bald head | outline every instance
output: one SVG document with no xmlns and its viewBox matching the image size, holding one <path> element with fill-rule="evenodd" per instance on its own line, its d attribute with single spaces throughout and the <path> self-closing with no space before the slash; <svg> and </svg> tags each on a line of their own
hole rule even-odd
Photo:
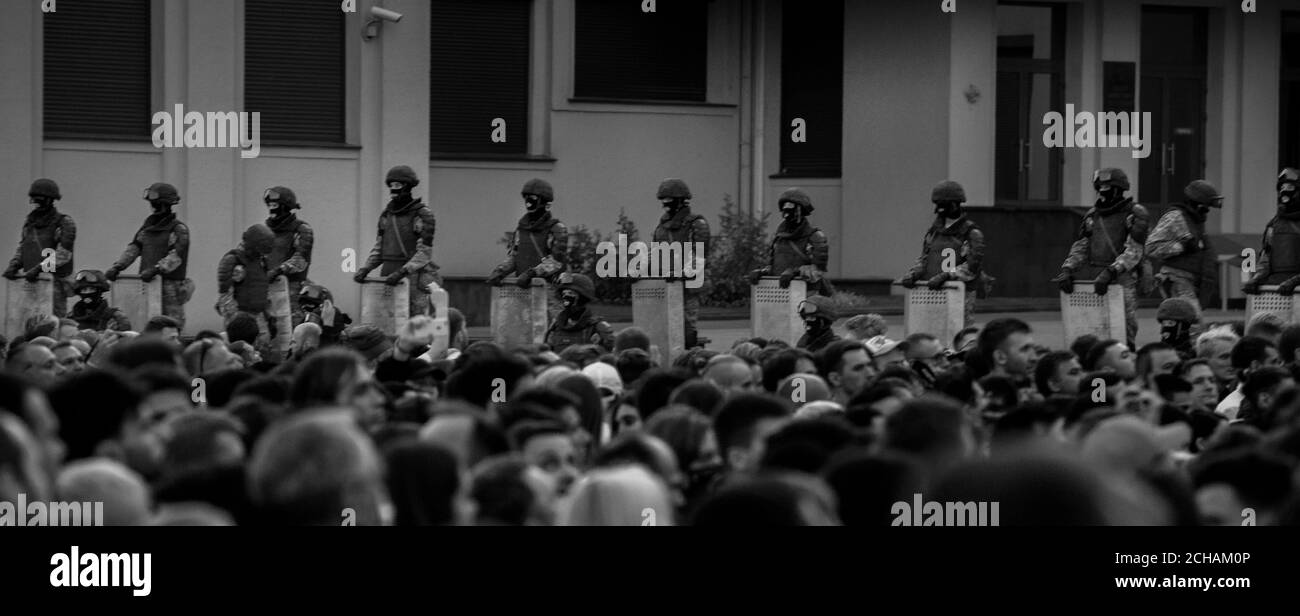
<svg viewBox="0 0 1300 616">
<path fill-rule="evenodd" d="M 756 386 L 753 371 L 745 361 L 733 355 L 718 355 L 711 359 L 702 374 L 703 378 L 717 386 L 729 395 L 753 390 Z"/>
<path fill-rule="evenodd" d="M 12 348 L 6 362 L 6 370 L 15 376 L 22 378 L 39 387 L 48 388 L 53 384 L 59 373 L 56 356 L 50 348 L 44 346 L 28 343 Z"/>
<path fill-rule="evenodd" d="M 120 463 L 106 459 L 99 458 L 82 460 L 69 464 L 58 477 L 56 484 L 59 499 L 65 502 L 88 503 L 103 503 L 104 526 L 138 526 L 148 524 L 150 520 L 150 493 L 143 481 L 137 474 Z"/>
<path fill-rule="evenodd" d="M 304 322 L 293 329 L 289 350 L 292 357 L 300 358 L 319 348 L 322 334 L 322 329 L 318 324 Z"/>
</svg>

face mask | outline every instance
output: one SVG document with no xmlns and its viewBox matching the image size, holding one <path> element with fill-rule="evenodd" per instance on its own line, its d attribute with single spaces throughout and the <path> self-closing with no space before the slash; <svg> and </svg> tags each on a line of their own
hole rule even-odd
<svg viewBox="0 0 1300 616">
<path fill-rule="evenodd" d="M 821 323 L 821 319 L 814 317 L 805 317 L 804 320 L 805 329 L 810 332 L 817 331 L 822 329 Z"/>
<path fill-rule="evenodd" d="M 1190 337 L 1190 323 L 1169 320 L 1161 322 L 1161 341 L 1175 346 L 1179 346 L 1188 341 Z"/>
<path fill-rule="evenodd" d="M 82 294 L 80 301 L 88 305 L 97 303 L 99 299 L 98 295 L 90 294 Z"/>
<path fill-rule="evenodd" d="M 665 209 L 670 215 L 675 213 L 680 207 L 680 202 L 673 200 L 662 201 L 662 204 Z"/>
<path fill-rule="evenodd" d="M 410 193 L 410 191 L 403 182 L 392 182 L 388 184 L 391 196 L 395 198 L 399 198 Z"/>
<path fill-rule="evenodd" d="M 524 207 L 528 213 L 537 213 L 543 209 L 541 201 L 535 197 L 530 196 L 525 198 Z"/>
<path fill-rule="evenodd" d="M 1201 204 L 1197 204 L 1196 211 L 1202 216 L 1208 216 L 1211 209 L 1210 206 L 1205 205 Z"/>
<path fill-rule="evenodd" d="M 561 304 L 567 309 L 572 309 L 577 307 L 578 301 L 578 295 L 576 294 L 565 293 L 561 295 Z"/>
<path fill-rule="evenodd" d="M 283 211 L 283 208 L 281 204 L 277 202 L 267 202 L 267 207 L 269 214 L 273 217 L 277 217 L 281 215 Z"/>
<path fill-rule="evenodd" d="M 941 203 L 936 205 L 935 212 L 937 216 L 948 219 L 957 219 L 960 215 L 960 208 L 957 204 L 949 203 Z"/>
<path fill-rule="evenodd" d="M 39 209 L 47 208 L 53 205 L 53 200 L 47 197 L 30 197 L 30 204 Z"/>
<path fill-rule="evenodd" d="M 784 221 L 792 225 L 800 224 L 801 220 L 801 213 L 797 207 L 792 208 L 784 208 L 781 210 Z"/>
</svg>

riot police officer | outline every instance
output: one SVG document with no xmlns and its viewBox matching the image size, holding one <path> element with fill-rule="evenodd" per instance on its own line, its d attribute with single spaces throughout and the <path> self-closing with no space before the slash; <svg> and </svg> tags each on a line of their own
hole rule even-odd
<svg viewBox="0 0 1300 616">
<path fill-rule="evenodd" d="M 143 281 L 148 282 L 161 275 L 161 297 L 163 315 L 174 318 L 183 327 L 185 320 L 184 306 L 193 295 L 194 287 L 192 280 L 187 278 L 188 253 L 190 242 L 189 228 L 177 218 L 172 208 L 181 200 L 175 187 L 166 183 L 156 183 L 145 189 L 143 198 L 150 203 L 152 211 L 119 258 L 104 274 L 106 280 L 113 281 L 138 258 L 140 259 L 139 274 Z"/>
<path fill-rule="evenodd" d="M 657 197 L 664 209 L 664 213 L 651 238 L 656 242 L 673 242 L 682 246 L 684 255 L 686 245 L 703 248 L 692 255 L 697 263 L 707 263 L 706 257 L 711 236 L 709 223 L 703 215 L 692 213 L 690 206 L 692 195 L 686 183 L 680 179 L 671 178 L 663 181 L 658 188 Z M 696 347 L 699 341 L 697 327 L 700 304 L 700 289 L 685 288 L 683 301 L 685 344 L 687 349 Z"/>
<path fill-rule="evenodd" d="M 522 288 L 529 288 L 534 277 L 540 278 L 553 283 L 566 268 L 565 263 L 569 247 L 567 227 L 550 213 L 554 197 L 553 188 L 548 182 L 540 179 L 531 179 L 525 184 L 522 190 L 526 213 L 519 220 L 516 231 L 512 235 L 508 249 L 508 258 L 494 269 L 486 281 L 490 285 L 500 285 L 505 277 L 513 273 L 517 275 L 516 285 Z"/>
<path fill-rule="evenodd" d="M 268 226 L 259 223 L 251 226 L 244 233 L 238 247 L 227 252 L 221 259 L 218 266 L 218 290 L 220 294 L 216 309 L 227 323 L 240 311 L 254 315 L 258 325 L 260 346 L 267 345 L 272 337 L 267 314 L 270 307 L 269 291 L 270 275 L 267 259 L 273 249 L 274 234 Z"/>
<path fill-rule="evenodd" d="M 780 288 L 788 288 L 791 281 L 796 278 L 807 281 L 809 292 L 829 296 L 833 295 L 833 288 L 825 276 L 828 268 L 829 254 L 829 245 L 827 237 L 820 229 L 812 226 L 807 218 L 814 210 L 810 197 L 800 188 L 792 188 L 783 192 L 778 199 L 778 207 L 782 216 L 782 221 L 772 242 L 769 255 L 769 265 L 750 273 L 750 283 L 755 285 L 762 276 L 780 275 Z"/>
<path fill-rule="evenodd" d="M 595 300 L 595 287 L 591 279 L 585 275 L 565 273 L 559 277 L 557 294 L 563 309 L 550 325 L 543 340 L 557 353 L 572 345 L 595 344 L 601 347 L 607 352 L 613 349 L 614 334 L 611 325 L 593 313 L 588 304 Z"/>
<path fill-rule="evenodd" d="M 1215 186 L 1203 180 L 1195 180 L 1184 187 L 1184 200 L 1176 204 L 1163 214 L 1146 242 L 1145 250 L 1147 258 L 1163 261 L 1156 278 L 1163 298 L 1181 298 L 1191 303 L 1199 315 L 1202 297 L 1207 298 L 1212 290 L 1217 264 L 1205 227 L 1210 208 L 1222 208 L 1223 198 Z"/>
<path fill-rule="evenodd" d="M 104 273 L 97 270 L 83 270 L 77 273 L 72 284 L 77 300 L 68 316 L 77 322 L 79 328 L 100 331 L 110 330 L 119 331 L 132 331 L 132 325 L 124 312 L 112 306 L 104 299 L 103 294 L 110 290 L 110 285 Z"/>
<path fill-rule="evenodd" d="M 940 290 L 950 281 L 962 282 L 965 286 L 964 322 L 968 326 L 972 324 L 976 297 L 984 297 L 993 279 L 982 270 L 985 248 L 985 239 L 981 229 L 965 215 L 962 205 L 966 200 L 964 189 L 958 182 L 948 180 L 939 183 L 933 188 L 931 201 L 935 207 L 936 219 L 924 237 L 921 254 L 911 269 L 895 283 L 910 289 L 923 282 L 929 289 Z"/>
<path fill-rule="evenodd" d="M 301 290 L 307 279 L 314 241 L 313 228 L 294 213 L 301 207 L 294 192 L 287 187 L 277 186 L 264 191 L 263 199 L 268 211 L 267 225 L 275 235 L 272 251 L 266 260 L 271 281 L 280 276 L 286 277 L 292 317 L 292 322 L 295 326 L 303 321 L 303 315 L 299 303 Z"/>
<path fill-rule="evenodd" d="M 1280 173 L 1277 184 L 1277 212 L 1266 227 L 1263 237 L 1262 250 L 1258 260 L 1255 275 L 1241 286 L 1244 293 L 1257 294 L 1261 285 L 1278 285 L 1278 294 L 1291 295 L 1300 283 L 1300 169 L 1286 168 Z"/>
<path fill-rule="evenodd" d="M 54 203 L 62 198 L 60 189 L 53 180 L 41 178 L 34 181 L 29 190 L 29 203 L 34 207 L 25 220 L 19 245 L 3 276 L 10 280 L 25 278 L 29 281 L 36 281 L 45 269 L 46 249 L 53 250 L 54 261 L 50 273 L 54 277 L 53 292 L 53 315 L 59 317 L 66 316 L 67 301 L 71 286 L 67 279 L 72 273 L 75 241 L 77 229 L 75 223 L 71 217 L 58 211 Z"/>
<path fill-rule="evenodd" d="M 352 323 L 352 319 L 334 304 L 331 292 L 326 288 L 320 285 L 308 283 L 303 285 L 299 293 L 299 304 L 302 310 L 305 322 L 313 323 L 321 327 L 321 345 L 326 346 L 338 343 L 344 330 Z"/>
<path fill-rule="evenodd" d="M 379 219 L 377 239 L 364 266 L 357 271 L 354 280 L 359 283 L 364 282 L 372 270 L 379 268 L 386 284 L 395 286 L 408 277 L 410 316 L 429 313 L 428 284 L 435 282 L 441 283 L 437 266 L 432 260 L 432 247 L 435 231 L 435 219 L 431 208 L 420 199 L 412 196 L 412 190 L 420 184 L 418 178 L 410 166 L 395 166 L 386 173 L 386 184 L 390 192 L 390 199 Z"/>
<path fill-rule="evenodd" d="M 833 331 L 832 325 L 838 318 L 838 314 L 833 304 L 827 296 L 811 296 L 797 307 L 798 312 L 805 325 L 805 332 L 796 343 L 796 348 L 803 349 L 811 353 L 816 353 L 841 338 Z"/>
</svg>

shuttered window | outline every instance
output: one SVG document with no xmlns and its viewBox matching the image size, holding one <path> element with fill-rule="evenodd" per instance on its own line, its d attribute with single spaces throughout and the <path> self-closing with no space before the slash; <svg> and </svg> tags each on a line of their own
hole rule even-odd
<svg viewBox="0 0 1300 616">
<path fill-rule="evenodd" d="M 338 2 L 315 0 L 245 0 L 245 107 L 242 111 L 261 113 L 261 135 L 263 142 L 286 144 L 340 144 L 346 141 L 346 97 L 345 38 L 346 18 Z"/>
<path fill-rule="evenodd" d="M 700 0 L 656 0 L 654 13 L 642 11 L 642 1 L 576 0 L 575 98 L 588 99 L 705 102 L 707 90 L 707 57 L 708 3 Z"/>
<path fill-rule="evenodd" d="M 782 74 L 781 175 L 796 177 L 840 177 L 842 152 L 844 0 L 785 0 L 784 5 L 782 47 Z M 802 120 L 803 141 L 795 141 L 795 120 Z"/>
<path fill-rule="evenodd" d="M 44 112 L 44 133 L 47 138 L 148 139 L 151 133 L 151 24 L 149 0 L 60 0 L 56 12 L 43 14 Z"/>
<path fill-rule="evenodd" d="M 432 0 L 431 7 L 430 151 L 434 158 L 444 158 L 471 155 L 522 155 L 528 152 L 528 115 L 530 82 L 531 0 Z"/>
</svg>

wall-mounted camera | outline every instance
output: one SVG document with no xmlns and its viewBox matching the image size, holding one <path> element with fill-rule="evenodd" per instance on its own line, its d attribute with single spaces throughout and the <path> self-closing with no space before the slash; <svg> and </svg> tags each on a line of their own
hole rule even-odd
<svg viewBox="0 0 1300 616">
<path fill-rule="evenodd" d="M 383 22 L 399 23 L 403 16 L 401 13 L 378 6 L 372 6 L 370 9 L 371 18 L 365 24 L 362 35 L 364 40 L 372 40 L 377 37 Z"/>
</svg>

